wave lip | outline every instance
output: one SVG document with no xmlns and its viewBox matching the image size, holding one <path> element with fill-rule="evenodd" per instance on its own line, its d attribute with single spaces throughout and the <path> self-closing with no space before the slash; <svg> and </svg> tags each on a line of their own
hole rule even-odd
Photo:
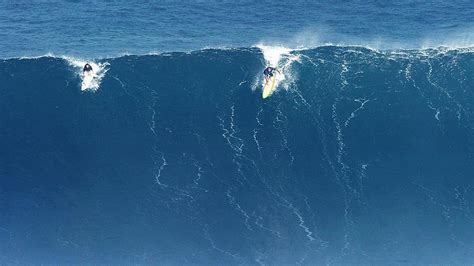
<svg viewBox="0 0 474 266">
<path fill-rule="evenodd" d="M 179 55 L 193 55 L 193 54 L 212 51 L 212 53 L 241 51 L 253 53 L 260 52 L 262 56 L 262 71 L 265 66 L 272 66 L 278 68 L 282 73 L 282 75 L 277 75 L 275 90 L 282 88 L 288 90 L 295 81 L 297 74 L 292 68 L 294 62 L 302 63 L 302 56 L 308 52 L 317 51 L 321 49 L 328 50 L 341 49 L 349 51 L 364 49 L 386 56 L 393 58 L 424 57 L 427 58 L 454 51 L 462 53 L 470 53 L 474 52 L 474 46 L 452 45 L 454 46 L 441 46 L 433 48 L 428 47 L 417 49 L 401 49 L 379 50 L 369 46 L 357 45 L 344 45 L 326 44 L 315 47 L 304 47 L 292 48 L 279 45 L 258 44 L 250 47 L 216 48 L 209 48 L 188 52 L 155 52 L 147 54 L 139 55 L 128 54 L 117 57 L 113 57 L 101 59 L 86 59 L 63 55 L 58 56 L 52 53 L 31 57 L 27 56 L 18 58 L 5 59 L 8 60 L 35 60 L 43 58 L 55 58 L 65 60 L 72 68 L 74 72 L 81 80 L 80 87 L 82 91 L 87 91 L 96 92 L 100 87 L 103 79 L 111 66 L 107 61 L 112 61 L 116 59 L 130 57 L 154 56 L 161 57 L 173 57 Z M 251 89 L 256 90 L 262 88 L 265 82 L 263 75 L 260 71 L 254 75 Z M 82 73 L 82 68 L 87 63 L 91 64 L 95 72 L 93 77 L 84 77 Z"/>
<path fill-rule="evenodd" d="M 326 47 L 350 48 L 352 47 L 363 48 L 380 52 L 412 52 L 429 50 L 450 51 L 457 50 L 467 52 L 474 52 L 474 41 L 471 41 L 471 38 L 466 37 L 465 40 L 454 39 L 450 41 L 446 40 L 442 42 L 435 42 L 427 40 L 423 41 L 418 47 L 407 47 L 403 46 L 386 48 L 380 48 L 380 46 L 371 44 L 370 42 L 366 44 L 354 42 L 338 42 L 340 43 L 329 42 L 311 46 L 300 46 L 292 48 L 284 45 L 259 44 L 246 47 L 228 47 L 224 46 L 208 47 L 201 49 L 185 51 L 152 51 L 145 53 L 134 53 L 130 52 L 124 53 L 120 53 L 115 56 L 97 57 L 90 58 L 90 60 L 82 59 L 73 56 L 65 55 L 58 55 L 52 52 L 35 56 L 29 56 L 7 57 L 0 60 L 9 60 L 13 59 L 30 60 L 44 58 L 58 58 L 80 62 L 114 59 L 130 56 L 170 56 L 174 54 L 190 54 L 203 51 L 213 50 L 222 51 L 245 50 L 257 48 L 261 50 L 264 57 L 271 65 L 277 65 L 279 59 L 283 56 L 292 52 L 306 51 Z"/>
</svg>

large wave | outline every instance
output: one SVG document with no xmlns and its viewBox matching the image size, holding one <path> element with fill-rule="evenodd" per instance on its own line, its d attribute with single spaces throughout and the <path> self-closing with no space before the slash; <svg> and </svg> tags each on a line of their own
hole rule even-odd
<svg viewBox="0 0 474 266">
<path fill-rule="evenodd" d="M 47 57 L 0 60 L 0 243 L 0 261 L 8 263 L 119 263 L 204 264 L 370 264 L 431 263 L 472 264 L 474 249 L 473 147 L 474 105 L 474 55 L 470 49 L 440 49 L 379 51 L 362 47 L 326 46 L 305 50 L 263 47 L 134 56 L 93 60 L 103 73 L 92 90 L 83 91 L 80 65 L 87 60 Z M 266 65 L 274 65 L 284 70 L 276 91 L 269 99 L 261 99 L 262 71 Z"/>
</svg>

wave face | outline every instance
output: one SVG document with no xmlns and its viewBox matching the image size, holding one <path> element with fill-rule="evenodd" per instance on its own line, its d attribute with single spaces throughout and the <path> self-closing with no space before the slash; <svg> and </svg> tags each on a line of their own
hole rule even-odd
<svg viewBox="0 0 474 266">
<path fill-rule="evenodd" d="M 474 142 L 474 54 L 465 50 L 424 50 L 379 52 L 362 48 L 329 46 L 289 53 L 299 58 L 284 69 L 287 78 L 270 98 L 261 100 L 261 72 L 266 63 L 260 49 L 209 50 L 148 56 L 129 56 L 102 60 L 108 69 L 97 92 L 81 91 L 81 80 L 75 67 L 65 59 L 49 57 L 0 61 L 0 243 L 0 260 L 4 263 L 53 263 L 146 264 L 159 262 L 165 265 L 200 264 L 210 265 L 295 264 L 472 264 L 474 251 L 474 165 L 472 161 Z"/>
</svg>

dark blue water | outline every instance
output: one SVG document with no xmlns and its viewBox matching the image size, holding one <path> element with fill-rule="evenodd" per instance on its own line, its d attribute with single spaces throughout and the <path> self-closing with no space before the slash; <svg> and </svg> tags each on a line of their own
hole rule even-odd
<svg viewBox="0 0 474 266">
<path fill-rule="evenodd" d="M 472 94 L 474 55 L 467 50 L 435 50 L 380 53 L 372 50 L 329 46 L 292 53 L 300 57 L 285 72 L 296 77 L 285 90 L 283 85 L 267 100 L 261 100 L 260 87 L 254 91 L 254 80 L 264 67 L 260 49 L 217 50 L 150 56 L 129 56 L 106 60 L 110 65 L 98 92 L 80 91 L 80 77 L 67 60 L 48 57 L 33 59 L 0 61 L 0 94 L 0 179 L 1 183 L 0 260 L 5 263 L 194 264 L 423 264 L 434 263 L 473 264 L 474 240 L 473 153 L 474 99 Z"/>
<path fill-rule="evenodd" d="M 210 2 L 34 1 L 0 2 L 0 56 L 7 59 L 0 60 L 0 265 L 56 264 L 223 265 L 474 265 L 474 55 L 471 41 L 473 9 L 471 1 L 449 2 L 393 1 L 314 3 L 299 1 L 289 3 L 259 2 Z M 262 69 L 270 63 L 282 71 L 275 93 L 262 101 Z M 86 61 L 77 58 L 88 58 L 98 73 L 95 85 L 82 90 L 81 68 Z M 252 47 L 256 43 L 277 44 L 302 50 L 287 50 L 270 46 Z M 19 59 L 49 53 L 64 55 Z M 421 48 L 428 43 L 451 47 Z M 138 55 L 159 51 L 172 51 L 153 55 Z M 319 45 L 327 41 L 346 45 Z M 380 46 L 378 50 L 355 45 Z M 223 47 L 227 49 L 199 49 L 203 47 Z"/>
</svg>

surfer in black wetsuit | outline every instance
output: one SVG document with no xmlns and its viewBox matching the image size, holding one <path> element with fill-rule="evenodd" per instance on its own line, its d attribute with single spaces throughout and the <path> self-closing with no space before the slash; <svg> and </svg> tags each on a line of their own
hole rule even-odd
<svg viewBox="0 0 474 266">
<path fill-rule="evenodd" d="M 89 72 L 93 70 L 90 64 L 86 63 L 83 69 L 83 72 L 84 74 Z"/>
<path fill-rule="evenodd" d="M 279 72 L 276 68 L 268 66 L 269 67 L 265 68 L 264 72 L 263 72 L 265 76 L 266 81 L 268 81 L 269 78 L 273 77 L 273 76 L 275 72 L 275 71 Z"/>
</svg>

